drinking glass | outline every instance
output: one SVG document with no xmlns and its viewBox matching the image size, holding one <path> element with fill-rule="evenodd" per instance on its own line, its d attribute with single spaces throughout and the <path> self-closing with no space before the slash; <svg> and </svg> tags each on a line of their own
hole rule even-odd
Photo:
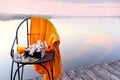
<svg viewBox="0 0 120 80">
<path fill-rule="evenodd" d="M 26 49 L 25 45 L 19 44 L 17 46 L 17 51 L 19 55 L 19 58 L 23 58 L 22 57 L 25 52 L 25 47 Z"/>
</svg>

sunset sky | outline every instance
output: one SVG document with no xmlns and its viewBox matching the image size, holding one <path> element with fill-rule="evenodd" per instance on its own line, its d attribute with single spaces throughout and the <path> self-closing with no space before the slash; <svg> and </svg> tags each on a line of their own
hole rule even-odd
<svg viewBox="0 0 120 80">
<path fill-rule="evenodd" d="M 0 13 L 12 13 L 16 14 L 14 13 L 21 14 L 34 14 L 51 15 L 59 15 L 76 16 L 119 16 L 120 14 L 120 0 L 0 0 Z"/>
<path fill-rule="evenodd" d="M 31 16 L 28 14 L 37 15 L 49 16 L 55 17 L 51 19 L 50 20 L 55 26 L 60 36 L 61 42 L 60 47 L 63 65 L 63 69 L 67 69 L 72 68 L 79 66 L 82 66 L 101 62 L 105 62 L 115 60 L 120 58 L 120 9 L 120 0 L 0 0 L 0 35 L 3 39 L 0 39 L 1 49 L 0 47 L 0 52 L 2 52 L 0 58 L 1 62 L 0 63 L 1 66 L 0 71 L 1 71 L 0 80 L 9 80 L 10 75 L 11 59 L 10 55 L 9 55 L 12 43 L 15 36 L 15 32 L 18 25 L 20 24 L 21 20 L 15 20 L 16 18 L 18 19 L 22 17 L 17 14 L 23 15 L 26 15 Z M 38 74 L 34 72 L 33 67 L 27 69 L 24 77 L 27 79 L 35 77 Z M 119 17 L 119 18 L 113 18 L 115 17 L 110 18 L 108 18 L 112 16 L 114 16 Z M 70 18 L 65 18 L 63 17 L 67 16 L 72 17 Z M 62 17 L 63 18 L 54 18 L 58 16 Z M 103 16 L 102 19 L 98 17 Z M 3 20 L 10 20 L 8 21 L 1 21 Z M 11 16 L 15 16 L 13 17 L 11 19 Z M 5 47 L 1 47 L 4 45 L 5 45 Z M 6 65 L 7 64 L 6 68 L 4 65 Z M 107 18 L 104 16 L 108 16 Z M 8 14 L 6 15 L 3 14 Z M 12 19 L 15 18 L 14 20 Z"/>
</svg>

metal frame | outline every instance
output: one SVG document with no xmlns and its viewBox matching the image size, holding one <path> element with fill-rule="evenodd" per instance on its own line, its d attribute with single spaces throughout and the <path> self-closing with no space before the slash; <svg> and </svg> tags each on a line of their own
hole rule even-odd
<svg viewBox="0 0 120 80">
<path fill-rule="evenodd" d="M 18 31 L 21 25 L 26 21 L 27 30 L 26 28 L 27 32 L 27 47 L 29 47 L 29 34 L 30 36 L 28 29 L 28 20 L 32 17 L 27 17 L 29 18 L 24 19 L 19 25 L 17 28 L 15 37 L 12 45 L 10 53 L 12 60 L 11 71 L 10 80 L 15 80 L 16 75 L 18 72 L 18 80 L 23 80 L 23 78 L 24 66 L 27 65 L 39 64 L 40 65 L 47 71 L 49 76 L 49 80 L 50 80 L 50 74 L 46 67 L 43 65 L 41 64 L 47 62 L 52 61 L 52 67 L 53 65 L 54 57 L 54 53 L 53 51 L 50 55 L 48 52 L 49 55 L 47 55 L 47 58 L 43 59 L 43 60 L 40 59 L 39 61 L 30 63 L 29 62 L 27 63 L 23 63 L 15 60 L 14 57 L 15 51 L 14 53 L 14 48 L 15 44 L 18 44 Z M 17 65 L 17 68 L 14 73 L 14 74 L 13 76 L 13 71 L 14 63 L 18 64 Z M 51 69 L 52 73 L 52 80 L 54 80 L 53 73 L 53 68 Z M 19 68 L 22 68 L 22 71 L 20 71 L 21 69 Z M 49 58 L 48 59 L 49 56 L 51 57 Z"/>
</svg>

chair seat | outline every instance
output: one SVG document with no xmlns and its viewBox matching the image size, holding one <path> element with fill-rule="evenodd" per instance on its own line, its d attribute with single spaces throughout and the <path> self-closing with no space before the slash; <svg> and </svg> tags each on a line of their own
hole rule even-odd
<svg viewBox="0 0 120 80">
<path fill-rule="evenodd" d="M 45 56 L 43 58 L 36 60 L 38 61 L 32 62 L 33 61 L 27 62 L 23 62 L 19 60 L 15 59 L 13 61 L 20 64 L 39 64 L 51 61 L 54 57 L 54 52 L 46 52 Z"/>
</svg>

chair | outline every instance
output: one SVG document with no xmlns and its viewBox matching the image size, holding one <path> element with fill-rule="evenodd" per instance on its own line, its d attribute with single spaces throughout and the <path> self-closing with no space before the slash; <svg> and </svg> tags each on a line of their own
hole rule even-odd
<svg viewBox="0 0 120 80">
<path fill-rule="evenodd" d="M 33 17 L 29 17 L 25 19 L 21 22 L 17 28 L 16 33 L 11 49 L 10 53 L 12 60 L 11 71 L 11 75 L 10 79 L 13 80 L 15 80 L 16 76 L 17 73 L 18 75 L 18 80 L 22 80 L 23 79 L 24 67 L 26 65 L 34 65 L 35 70 L 39 73 L 41 74 L 45 74 L 44 79 L 45 80 L 49 80 L 47 79 L 52 80 L 57 79 L 56 75 L 61 77 L 62 71 L 61 59 L 60 55 L 59 46 L 60 42 L 59 35 L 58 35 L 56 30 L 52 24 L 49 20 L 43 17 L 37 16 L 31 16 Z M 41 40 L 42 41 L 46 40 L 46 41 L 48 44 L 48 48 L 46 49 L 46 53 L 44 57 L 43 58 L 39 58 L 39 60 L 32 62 L 23 62 L 19 60 L 16 59 L 16 53 L 17 53 L 16 49 L 16 45 L 18 45 L 20 41 L 24 42 L 26 46 L 26 47 L 30 47 L 33 44 L 37 42 L 37 40 Z M 14 63 L 18 64 L 17 65 L 17 68 L 14 72 Z M 25 37 L 21 39 L 25 39 L 23 41 L 19 38 L 21 37 Z M 21 35 L 20 30 L 22 31 L 23 35 Z M 39 72 L 39 68 L 40 69 L 42 69 L 42 73 L 41 70 Z M 25 33 L 23 33 L 23 30 L 25 30 Z M 38 27 L 41 26 L 43 27 Z"/>
</svg>

